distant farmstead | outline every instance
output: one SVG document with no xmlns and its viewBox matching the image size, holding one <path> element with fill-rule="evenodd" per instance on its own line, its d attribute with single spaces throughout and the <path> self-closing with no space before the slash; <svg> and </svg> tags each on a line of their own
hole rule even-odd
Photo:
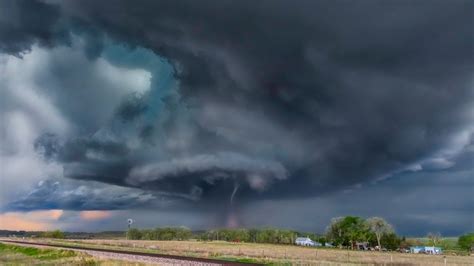
<svg viewBox="0 0 474 266">
<path fill-rule="evenodd" d="M 296 237 L 295 243 L 296 245 L 305 246 L 322 246 L 321 243 L 317 242 L 316 242 L 312 240 L 308 237 L 298 237 L 297 239 Z"/>
<path fill-rule="evenodd" d="M 410 247 L 410 253 L 415 253 L 415 254 L 419 253 L 426 254 L 431 254 L 435 255 L 438 254 L 442 254 L 442 250 L 441 247 L 429 246 L 414 246 Z"/>
</svg>

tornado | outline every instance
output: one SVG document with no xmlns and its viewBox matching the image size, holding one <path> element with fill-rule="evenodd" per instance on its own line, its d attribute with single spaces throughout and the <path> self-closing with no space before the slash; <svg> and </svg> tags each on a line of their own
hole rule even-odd
<svg viewBox="0 0 474 266">
<path fill-rule="evenodd" d="M 236 194 L 238 190 L 240 185 L 236 182 L 234 185 L 234 186 L 230 199 L 230 206 L 232 209 L 233 203 L 233 201 Z"/>
<path fill-rule="evenodd" d="M 235 182 L 234 185 L 230 198 L 229 211 L 227 218 L 226 227 L 231 228 L 235 228 L 239 227 L 239 223 L 238 218 L 234 205 L 234 199 L 237 192 L 240 186 L 241 185 L 237 182 Z"/>
</svg>

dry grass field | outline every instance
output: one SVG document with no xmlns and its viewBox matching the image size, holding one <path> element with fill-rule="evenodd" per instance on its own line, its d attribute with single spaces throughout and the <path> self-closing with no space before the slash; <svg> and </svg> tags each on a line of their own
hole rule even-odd
<svg viewBox="0 0 474 266">
<path fill-rule="evenodd" d="M 468 256 L 409 254 L 405 254 L 394 252 L 378 252 L 315 248 L 280 245 L 245 243 L 233 243 L 218 241 L 207 242 L 195 241 L 176 241 L 110 240 L 51 240 L 49 241 L 80 245 L 110 248 L 115 248 L 144 251 L 158 253 L 182 255 L 202 257 L 238 259 L 261 262 L 272 264 L 313 265 L 402 265 L 445 265 L 444 259 L 446 258 L 447 265 L 474 265 L 474 256 Z"/>
</svg>

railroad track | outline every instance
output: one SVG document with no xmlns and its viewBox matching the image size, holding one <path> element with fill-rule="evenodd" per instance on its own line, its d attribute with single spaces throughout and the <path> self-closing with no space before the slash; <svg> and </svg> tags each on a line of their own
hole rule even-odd
<svg viewBox="0 0 474 266">
<path fill-rule="evenodd" d="M 138 256 L 152 258 L 160 258 L 179 261 L 190 262 L 194 262 L 206 264 L 210 264 L 236 266 L 262 265 L 264 264 L 249 263 L 237 262 L 215 259 L 193 257 L 174 255 L 160 254 L 132 251 L 117 250 L 100 248 L 94 248 L 74 246 L 55 244 L 51 244 L 32 242 L 21 241 L 11 240 L 7 240 L 1 239 L 0 242 L 25 245 L 50 247 L 57 248 L 62 248 L 83 251 L 101 252 L 108 253 L 125 255 Z"/>
</svg>

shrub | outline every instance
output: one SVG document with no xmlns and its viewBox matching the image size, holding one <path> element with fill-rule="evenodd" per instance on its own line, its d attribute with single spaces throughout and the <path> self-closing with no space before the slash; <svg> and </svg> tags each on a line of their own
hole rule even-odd
<svg viewBox="0 0 474 266">
<path fill-rule="evenodd" d="M 53 230 L 55 231 L 50 231 L 42 232 L 40 236 L 45 238 L 49 238 L 64 239 L 65 237 L 64 233 L 62 231 L 58 230 Z"/>
<path fill-rule="evenodd" d="M 469 250 L 474 246 L 474 233 L 470 233 L 463 235 L 458 238 L 458 245 L 461 249 L 470 251 Z"/>
</svg>

